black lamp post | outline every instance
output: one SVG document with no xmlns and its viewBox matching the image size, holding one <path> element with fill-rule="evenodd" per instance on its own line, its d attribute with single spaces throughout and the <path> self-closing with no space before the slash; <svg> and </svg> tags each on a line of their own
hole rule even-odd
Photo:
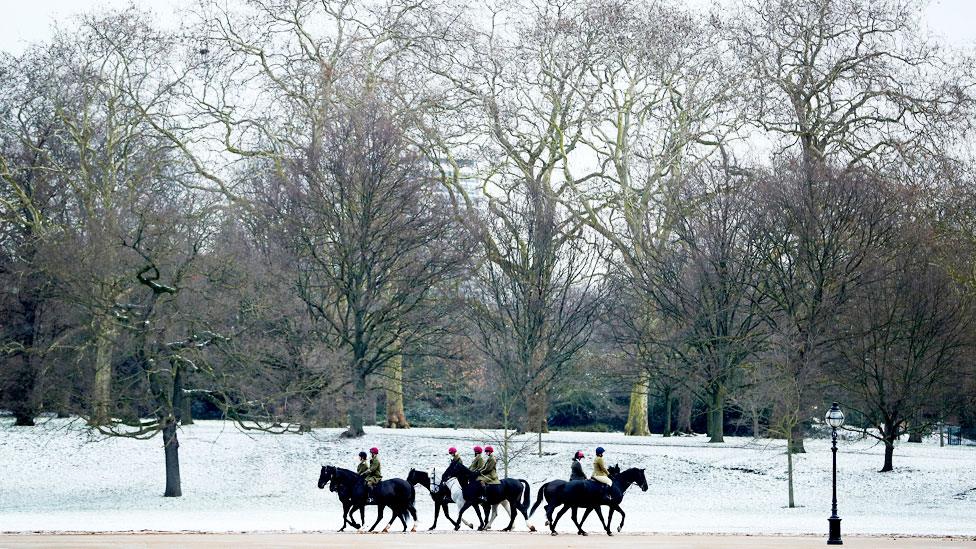
<svg viewBox="0 0 976 549">
<path fill-rule="evenodd" d="M 832 513 L 828 520 L 829 524 L 829 536 L 827 542 L 828 545 L 842 545 L 840 526 L 841 519 L 837 516 L 837 428 L 844 424 L 844 415 L 837 403 L 835 401 L 825 416 L 825 421 L 832 429 L 832 440 L 833 472 L 832 483 L 833 487 L 832 508 Z"/>
</svg>

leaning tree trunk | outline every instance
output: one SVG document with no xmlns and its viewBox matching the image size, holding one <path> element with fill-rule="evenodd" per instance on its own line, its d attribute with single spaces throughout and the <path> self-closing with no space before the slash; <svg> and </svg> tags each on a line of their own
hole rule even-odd
<svg viewBox="0 0 976 549">
<path fill-rule="evenodd" d="M 648 416 L 649 373 L 643 370 L 631 390 L 628 417 L 625 427 L 624 435 L 633 436 L 646 436 L 650 435 Z"/>
<path fill-rule="evenodd" d="M 386 428 L 409 428 L 410 426 L 405 416 L 403 398 L 403 381 L 402 383 L 403 372 L 402 355 L 396 355 L 387 363 L 386 404 Z"/>
<path fill-rule="evenodd" d="M 548 433 L 548 389 L 541 383 L 534 383 L 527 396 L 526 407 L 526 419 L 523 428 L 523 432 L 533 432 Z"/>
<path fill-rule="evenodd" d="M 358 372 L 354 374 L 354 383 L 353 392 L 349 409 L 349 425 L 347 431 L 345 431 L 344 436 L 349 437 L 362 437 L 365 433 L 363 427 L 366 410 L 368 405 L 367 400 L 365 375 Z"/>
<path fill-rule="evenodd" d="M 112 354 L 112 340 L 113 332 L 111 320 L 102 315 L 98 315 L 92 325 L 95 341 L 94 374 L 92 410 L 92 425 L 105 425 L 111 420 Z"/>
<path fill-rule="evenodd" d="M 163 429 L 163 435 L 165 459 L 166 479 L 165 497 L 179 497 L 182 495 L 181 490 L 181 484 L 179 460 L 179 444 L 176 429 L 176 421 L 175 417 L 168 417 L 165 421 Z"/>
</svg>

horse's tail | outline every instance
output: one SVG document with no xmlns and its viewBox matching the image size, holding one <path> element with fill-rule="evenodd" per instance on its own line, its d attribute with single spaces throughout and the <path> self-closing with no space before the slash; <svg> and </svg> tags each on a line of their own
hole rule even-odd
<svg viewBox="0 0 976 549">
<path fill-rule="evenodd" d="M 540 486 L 539 490 L 538 490 L 536 503 L 532 507 L 530 513 L 529 511 L 529 516 L 532 516 L 538 507 L 542 502 L 544 498 L 544 491 L 549 483 L 547 482 Z"/>
<path fill-rule="evenodd" d="M 523 493 L 522 502 L 519 507 L 523 514 L 527 513 L 530 503 L 531 489 L 529 483 L 523 479 L 519 479 L 519 480 L 523 486 Z"/>
</svg>

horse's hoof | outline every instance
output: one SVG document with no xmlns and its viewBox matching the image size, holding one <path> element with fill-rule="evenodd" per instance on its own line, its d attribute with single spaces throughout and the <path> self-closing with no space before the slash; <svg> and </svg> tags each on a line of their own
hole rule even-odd
<svg viewBox="0 0 976 549">
<path fill-rule="evenodd" d="M 537 531 L 535 527 L 530 525 L 529 527 L 529 531 L 532 532 L 533 532 Z"/>
<path fill-rule="evenodd" d="M 417 530 L 415 525 L 410 531 L 412 532 L 416 532 Z"/>
<path fill-rule="evenodd" d="M 557 532 L 553 531 L 551 533 L 552 536 L 556 536 L 558 535 Z"/>
<path fill-rule="evenodd" d="M 579 534 L 583 536 L 588 536 L 588 533 L 584 531 L 579 532 Z"/>
<path fill-rule="evenodd" d="M 617 532 L 621 532 L 622 530 L 622 526 L 620 526 L 619 528 L 618 526 Z"/>
<path fill-rule="evenodd" d="M 613 533 L 609 531 L 607 533 L 608 536 L 613 536 Z"/>
</svg>

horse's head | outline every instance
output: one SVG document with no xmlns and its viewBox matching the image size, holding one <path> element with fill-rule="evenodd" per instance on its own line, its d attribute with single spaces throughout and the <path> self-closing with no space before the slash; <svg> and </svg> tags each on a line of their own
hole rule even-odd
<svg viewBox="0 0 976 549">
<path fill-rule="evenodd" d="M 632 468 L 631 471 L 634 471 L 633 475 L 635 479 L 634 481 L 645 493 L 648 489 L 648 485 L 646 479 L 645 473 L 645 469 Z"/>
<path fill-rule="evenodd" d="M 407 482 L 411 485 L 415 485 L 419 484 L 430 490 L 431 488 L 431 479 L 427 472 L 411 469 L 406 478 Z"/>
<path fill-rule="evenodd" d="M 456 478 L 463 483 L 470 479 L 475 473 L 462 464 L 459 460 L 453 460 L 441 477 L 441 485 L 449 478 Z"/>
<path fill-rule="evenodd" d="M 609 476 L 612 478 L 618 476 L 620 473 L 620 468 L 618 464 L 616 464 L 608 468 Z"/>
<path fill-rule="evenodd" d="M 335 475 L 335 466 L 326 466 L 322 465 L 320 475 L 318 482 L 318 488 L 323 489 L 327 483 L 334 479 Z M 330 487 L 334 492 L 334 485 Z"/>
</svg>

